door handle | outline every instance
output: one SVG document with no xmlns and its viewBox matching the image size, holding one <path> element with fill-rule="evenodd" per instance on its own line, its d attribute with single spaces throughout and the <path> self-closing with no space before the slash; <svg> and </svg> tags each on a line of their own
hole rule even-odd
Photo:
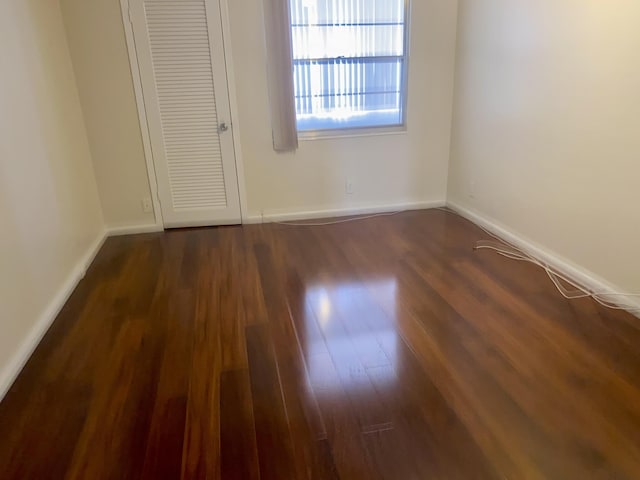
<svg viewBox="0 0 640 480">
<path fill-rule="evenodd" d="M 228 125 L 224 122 L 219 125 L 219 133 L 223 133 L 229 130 L 229 129 Z"/>
</svg>

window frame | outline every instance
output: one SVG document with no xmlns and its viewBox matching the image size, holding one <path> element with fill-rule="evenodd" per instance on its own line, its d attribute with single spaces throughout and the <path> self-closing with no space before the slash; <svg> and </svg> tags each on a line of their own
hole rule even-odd
<svg viewBox="0 0 640 480">
<path fill-rule="evenodd" d="M 298 131 L 298 138 L 302 141 L 308 141 L 348 137 L 360 137 L 384 135 L 397 135 L 406 134 L 407 130 L 407 114 L 409 91 L 409 76 L 410 66 L 409 66 L 411 30 L 411 0 L 404 0 L 404 43 L 403 56 L 397 56 L 403 59 L 403 69 L 401 85 L 401 93 L 402 97 L 401 108 L 401 123 L 387 125 L 371 126 L 335 128 Z M 296 113 L 296 124 L 297 122 L 297 111 Z M 386 56 L 380 56 L 381 59 Z"/>
</svg>

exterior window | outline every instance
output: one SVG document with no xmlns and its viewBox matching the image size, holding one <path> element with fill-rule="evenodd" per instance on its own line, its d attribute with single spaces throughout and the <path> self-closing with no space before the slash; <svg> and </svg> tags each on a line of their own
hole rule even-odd
<svg viewBox="0 0 640 480">
<path fill-rule="evenodd" d="M 294 72 L 295 105 L 298 131 L 309 131 L 392 126 L 404 125 L 405 90 L 407 70 L 406 61 L 406 0 L 290 0 Z"/>
</svg>

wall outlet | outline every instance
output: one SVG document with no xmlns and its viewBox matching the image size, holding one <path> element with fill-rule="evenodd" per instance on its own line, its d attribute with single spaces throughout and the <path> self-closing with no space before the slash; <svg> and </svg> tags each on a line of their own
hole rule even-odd
<svg viewBox="0 0 640 480">
<path fill-rule="evenodd" d="M 345 181 L 345 192 L 347 195 L 351 195 L 354 194 L 354 186 L 352 181 L 350 178 L 346 178 Z"/>
<path fill-rule="evenodd" d="M 142 200 L 142 206 L 143 212 L 148 213 L 152 213 L 153 211 L 153 205 L 152 201 L 150 197 L 147 197 Z"/>
</svg>

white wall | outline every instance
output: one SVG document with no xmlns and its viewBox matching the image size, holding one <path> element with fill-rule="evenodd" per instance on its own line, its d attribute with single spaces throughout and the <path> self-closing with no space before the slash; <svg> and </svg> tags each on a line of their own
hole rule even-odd
<svg viewBox="0 0 640 480">
<path fill-rule="evenodd" d="M 636 0 L 460 0 L 454 126 L 449 184 L 449 199 L 492 219 L 628 291 L 640 292 L 640 34 L 640 3 Z"/>
<path fill-rule="evenodd" d="M 20 366 L 19 359 L 28 345 L 55 298 L 90 250 L 103 235 L 103 221 L 81 111 L 58 3 L 47 0 L 3 0 L 0 4 L 0 152 L 0 336 L 0 395 Z"/>
<path fill-rule="evenodd" d="M 119 0 L 60 0 L 70 50 L 78 85 L 105 221 L 110 228 L 150 224 L 156 222 L 152 213 L 144 213 L 141 200 L 150 196 L 149 185 L 140 130 Z"/>
<path fill-rule="evenodd" d="M 364 206 L 445 200 L 448 164 L 455 44 L 456 0 L 416 0 L 412 1 L 408 123 L 406 134 L 310 141 L 301 141 L 299 150 L 292 154 L 278 154 L 273 151 L 266 77 L 266 61 L 261 0 L 229 0 L 232 46 L 241 131 L 241 140 L 250 215 L 319 210 Z M 355 193 L 350 196 L 345 195 L 345 176 L 352 179 Z"/>
<path fill-rule="evenodd" d="M 408 129 L 407 134 L 308 142 L 303 142 L 297 154 L 280 155 L 273 152 L 266 82 L 266 63 L 261 0 L 224 0 L 230 8 L 231 36 L 241 130 L 241 141 L 250 215 L 362 206 L 379 206 L 408 202 L 441 201 L 445 200 L 454 65 L 456 2 L 449 0 L 413 0 Z M 153 222 L 152 216 L 141 214 L 140 199 L 149 192 L 125 42 L 118 0 L 61 0 L 90 140 L 105 217 L 110 226 Z M 344 185 L 346 175 L 352 178 L 356 194 L 346 197 Z"/>
</svg>

